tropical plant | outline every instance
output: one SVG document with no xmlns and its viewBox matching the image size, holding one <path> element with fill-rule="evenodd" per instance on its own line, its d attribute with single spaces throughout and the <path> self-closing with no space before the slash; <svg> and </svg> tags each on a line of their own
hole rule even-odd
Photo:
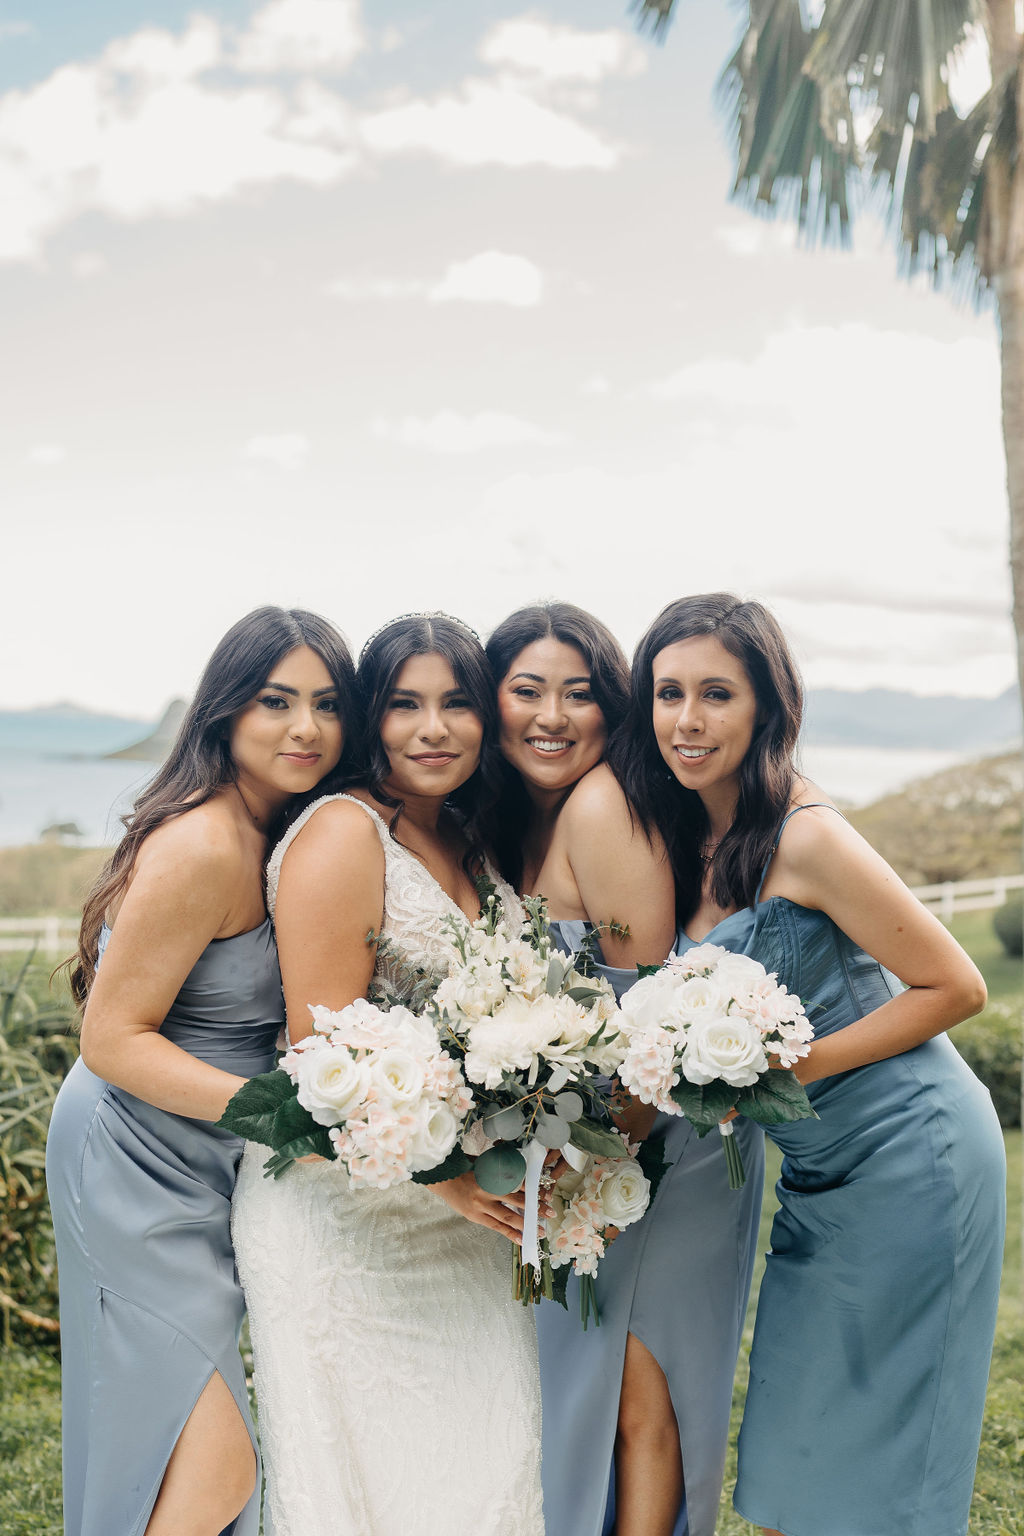
<svg viewBox="0 0 1024 1536">
<path fill-rule="evenodd" d="M 725 101 L 736 123 L 736 197 L 754 207 L 794 217 L 807 238 L 849 238 L 857 185 L 871 186 L 887 212 L 908 271 L 926 270 L 935 283 L 978 294 L 991 290 L 998 311 L 1002 370 L 1002 406 L 1009 502 L 1013 608 L 1020 685 L 1024 695 L 1024 37 L 1018 0 L 749 0 L 747 28 L 721 79 Z M 950 82 L 964 49 L 987 45 L 992 85 L 961 117 L 950 99 Z M 662 32 L 678 8 L 675 0 L 634 0 L 641 21 Z"/>
<path fill-rule="evenodd" d="M 48 989 L 30 955 L 8 975 L 0 975 L 0 1346 L 7 1348 L 15 1341 L 36 1343 L 57 1333 L 57 1283 L 52 1228 L 46 1195 L 44 1165 L 46 1133 L 53 1102 L 64 1076 L 77 1055 L 77 1041 L 68 1028 L 74 1015 L 69 1001 L 51 1001 Z"/>
</svg>

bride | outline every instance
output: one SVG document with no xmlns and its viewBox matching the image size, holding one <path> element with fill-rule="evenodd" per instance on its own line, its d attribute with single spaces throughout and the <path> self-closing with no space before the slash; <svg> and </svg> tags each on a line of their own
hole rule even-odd
<svg viewBox="0 0 1024 1536">
<path fill-rule="evenodd" d="M 267 1526 L 277 1536 L 536 1536 L 544 1533 L 540 1487 L 540 1403 L 533 1319 L 511 1296 L 511 1244 L 522 1239 L 522 1196 L 490 1197 L 470 1174 L 439 1185 L 351 1191 L 337 1166 L 320 1160 L 295 1165 L 277 1181 L 263 1178 L 266 1148 L 247 1146 L 234 1200 L 233 1239 L 250 1318 L 262 1447 L 267 1470 Z M 341 1009 L 369 990 L 394 992 L 402 964 L 444 975 L 454 951 L 443 919 L 454 913 L 476 918 L 474 816 L 495 783 L 497 721 L 484 653 L 476 636 L 458 621 L 440 614 L 403 616 L 378 631 L 364 649 L 357 674 L 366 726 L 366 778 L 349 793 L 322 796 L 293 823 L 268 866 L 268 908 L 275 918 L 290 1037 L 309 1034 L 311 1003 Z M 371 931 L 388 941 L 379 954 L 367 939 Z M 502 900 L 516 899 L 499 880 Z"/>
</svg>

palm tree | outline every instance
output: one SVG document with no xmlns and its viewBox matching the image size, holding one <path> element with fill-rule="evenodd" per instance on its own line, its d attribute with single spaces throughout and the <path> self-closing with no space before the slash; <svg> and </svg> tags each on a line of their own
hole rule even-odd
<svg viewBox="0 0 1024 1536">
<path fill-rule="evenodd" d="M 723 95 L 736 124 L 736 198 L 758 209 L 793 217 L 808 238 L 849 240 L 856 187 L 869 185 L 887 210 L 907 271 L 928 270 L 937 286 L 994 295 L 1000 331 L 1003 424 L 1010 517 L 1010 556 L 1019 681 L 1024 699 L 1024 36 L 1020 0 L 765 0 L 749 0 L 747 30 L 722 76 Z M 988 46 L 992 86 L 963 118 L 950 103 L 948 80 L 960 49 L 983 36 Z M 634 0 L 642 22 L 663 33 L 677 8 L 675 0 Z"/>
</svg>

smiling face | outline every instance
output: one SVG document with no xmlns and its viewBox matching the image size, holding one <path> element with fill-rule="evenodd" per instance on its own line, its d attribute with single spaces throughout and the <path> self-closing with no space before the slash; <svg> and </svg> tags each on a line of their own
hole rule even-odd
<svg viewBox="0 0 1024 1536">
<path fill-rule="evenodd" d="M 228 741 L 236 779 L 245 797 L 273 806 L 280 806 L 289 796 L 310 790 L 339 763 L 343 741 L 336 686 L 322 658 L 307 646 L 299 646 L 279 660 L 254 700 L 234 716 Z"/>
<path fill-rule="evenodd" d="M 499 744 L 504 757 L 521 775 L 533 796 L 551 797 L 564 793 L 603 757 L 607 736 L 606 721 L 592 693 L 590 670 L 580 649 L 551 636 L 532 642 L 517 654 L 497 690 L 501 725 Z"/>
<path fill-rule="evenodd" d="M 383 786 L 398 799 L 405 800 L 411 797 L 445 798 L 469 779 L 479 762 L 484 726 L 457 681 L 447 659 L 436 653 L 412 656 L 398 669 L 380 725 L 380 735 L 390 766 Z"/>
<path fill-rule="evenodd" d="M 653 664 L 653 727 L 661 755 L 678 781 L 699 794 L 707 806 L 709 797 L 731 813 L 739 788 L 738 771 L 751 745 L 759 711 L 754 687 L 743 663 L 712 636 L 697 636 L 668 646 L 656 654 Z"/>
</svg>

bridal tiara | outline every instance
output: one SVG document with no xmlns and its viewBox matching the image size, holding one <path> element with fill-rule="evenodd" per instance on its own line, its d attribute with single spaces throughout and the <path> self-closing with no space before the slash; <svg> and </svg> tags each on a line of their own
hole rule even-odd
<svg viewBox="0 0 1024 1536">
<path fill-rule="evenodd" d="M 443 619 L 455 625 L 482 645 L 482 639 L 478 632 L 463 620 L 442 610 L 420 610 L 401 614 L 390 619 L 376 629 L 365 641 L 359 653 L 359 661 L 361 662 L 372 643 L 382 634 L 395 625 L 408 619 Z"/>
</svg>

